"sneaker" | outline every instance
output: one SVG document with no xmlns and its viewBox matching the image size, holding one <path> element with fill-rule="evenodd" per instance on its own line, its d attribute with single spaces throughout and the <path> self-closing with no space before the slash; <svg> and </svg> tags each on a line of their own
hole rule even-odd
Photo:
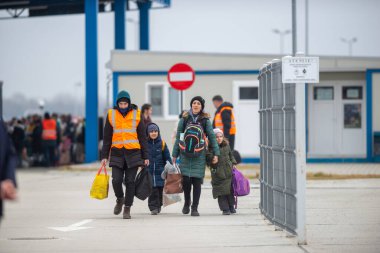
<svg viewBox="0 0 380 253">
<path fill-rule="evenodd" d="M 121 213 L 123 205 L 124 199 L 125 198 L 117 198 L 115 207 L 114 208 L 114 213 L 115 215 L 119 215 Z"/>
<path fill-rule="evenodd" d="M 123 219 L 131 219 L 130 211 L 131 207 L 127 206 L 125 206 L 124 209 L 123 215 Z"/>
<path fill-rule="evenodd" d="M 197 208 L 192 208 L 191 212 L 191 216 L 200 216 L 199 211 L 198 213 Z"/>
<path fill-rule="evenodd" d="M 182 213 L 185 214 L 189 214 L 190 210 L 190 207 L 186 205 L 185 204 L 182 210 Z"/>
<path fill-rule="evenodd" d="M 155 209 L 151 211 L 151 215 L 157 215 L 159 213 L 158 209 Z"/>
<path fill-rule="evenodd" d="M 231 214 L 235 214 L 236 213 L 236 209 L 234 207 L 230 207 L 230 210 Z"/>
<path fill-rule="evenodd" d="M 222 214 L 225 215 L 230 215 L 231 214 L 230 210 L 223 210 Z"/>
</svg>

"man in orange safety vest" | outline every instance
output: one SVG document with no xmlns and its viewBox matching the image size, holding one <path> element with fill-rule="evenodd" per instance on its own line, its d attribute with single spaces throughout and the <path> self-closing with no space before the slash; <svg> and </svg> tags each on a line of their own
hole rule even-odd
<svg viewBox="0 0 380 253">
<path fill-rule="evenodd" d="M 42 122 L 42 143 L 44 152 L 45 164 L 48 167 L 55 166 L 56 160 L 56 153 L 57 133 L 57 124 L 55 120 L 51 118 L 49 113 L 47 111 L 44 116 L 44 120 Z"/>
<path fill-rule="evenodd" d="M 219 95 L 217 95 L 213 97 L 213 103 L 216 109 L 213 125 L 214 128 L 218 128 L 222 130 L 224 134 L 224 136 L 228 139 L 231 150 L 234 150 L 235 137 L 236 133 L 236 128 L 235 117 L 233 111 L 233 106 L 232 104 L 228 102 L 224 102 L 222 97 Z"/>
<path fill-rule="evenodd" d="M 149 161 L 145 128 L 141 113 L 137 106 L 131 103 L 130 94 L 126 91 L 122 90 L 118 94 L 114 108 L 109 110 L 104 128 L 104 134 L 103 145 L 101 155 L 103 165 L 105 165 L 110 157 L 109 166 L 112 167 L 112 183 L 116 198 L 116 205 L 114 208 L 114 215 L 120 214 L 124 204 L 123 219 L 131 219 L 130 211 L 133 203 L 135 192 L 135 178 L 139 167 L 145 166 L 149 166 Z M 126 186 L 125 195 L 123 189 L 123 180 Z"/>
</svg>

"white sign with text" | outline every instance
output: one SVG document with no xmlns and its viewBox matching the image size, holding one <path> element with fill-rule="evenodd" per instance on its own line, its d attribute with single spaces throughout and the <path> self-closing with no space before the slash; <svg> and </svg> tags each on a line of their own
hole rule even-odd
<svg viewBox="0 0 380 253">
<path fill-rule="evenodd" d="M 282 83 L 319 83 L 319 57 L 283 57 L 282 60 Z"/>
</svg>

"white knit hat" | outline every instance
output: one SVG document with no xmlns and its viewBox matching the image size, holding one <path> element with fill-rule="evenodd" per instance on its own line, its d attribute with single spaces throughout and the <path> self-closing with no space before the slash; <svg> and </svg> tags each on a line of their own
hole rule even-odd
<svg viewBox="0 0 380 253">
<path fill-rule="evenodd" d="M 216 129 L 213 129 L 215 135 L 217 135 L 219 132 L 223 137 L 224 135 L 224 134 L 222 130 L 218 128 L 214 128 Z"/>
</svg>

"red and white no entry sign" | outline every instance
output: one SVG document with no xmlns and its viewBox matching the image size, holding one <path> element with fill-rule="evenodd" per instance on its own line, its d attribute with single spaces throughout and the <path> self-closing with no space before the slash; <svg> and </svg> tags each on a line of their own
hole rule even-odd
<svg viewBox="0 0 380 253">
<path fill-rule="evenodd" d="M 173 88 L 177 90 L 185 90 L 189 88 L 194 82 L 195 78 L 195 74 L 193 69 L 188 65 L 184 63 L 178 63 L 174 65 L 173 65 L 168 72 L 168 73 L 167 77 L 168 81 Z"/>
</svg>

